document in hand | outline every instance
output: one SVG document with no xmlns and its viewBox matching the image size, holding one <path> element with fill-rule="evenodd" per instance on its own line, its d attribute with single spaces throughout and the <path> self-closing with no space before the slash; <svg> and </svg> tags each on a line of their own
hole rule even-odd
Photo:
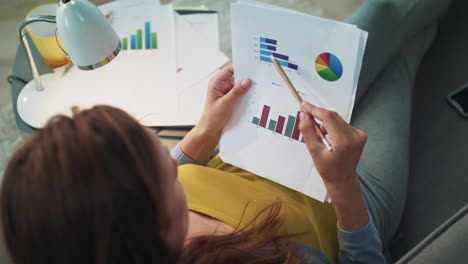
<svg viewBox="0 0 468 264">
<path fill-rule="evenodd" d="M 232 46 L 236 83 L 245 77 L 253 80 L 253 85 L 237 106 L 230 122 L 225 129 L 220 142 L 220 155 L 224 161 L 303 193 L 320 201 L 327 201 L 327 193 L 322 180 L 315 167 L 298 128 L 299 122 L 299 105 L 273 65 L 270 56 L 274 56 L 280 63 L 303 100 L 324 108 L 335 111 L 348 122 L 351 118 L 359 75 L 368 34 L 353 25 L 320 18 L 294 11 L 253 1 L 240 1 L 231 5 Z"/>
</svg>

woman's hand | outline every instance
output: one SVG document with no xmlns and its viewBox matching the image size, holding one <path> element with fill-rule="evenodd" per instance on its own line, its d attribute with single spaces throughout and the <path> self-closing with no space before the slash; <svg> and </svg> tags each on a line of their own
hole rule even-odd
<svg viewBox="0 0 468 264">
<path fill-rule="evenodd" d="M 300 123 L 299 127 L 317 169 L 326 184 L 333 184 L 346 181 L 348 177 L 354 177 L 356 172 L 356 168 L 364 147 L 367 140 L 367 134 L 353 127 L 346 122 L 335 112 L 329 111 L 325 109 L 314 106 L 304 101 L 301 107 Z M 324 130 L 324 134 L 328 134 L 328 137 L 333 147 L 333 152 L 328 151 L 324 144 L 316 133 L 312 121 L 313 116 L 322 121 L 322 130 Z"/>
<path fill-rule="evenodd" d="M 232 115 L 233 108 L 236 103 L 248 90 L 251 87 L 252 81 L 248 79 L 244 79 L 235 85 L 234 80 L 234 72 L 233 65 L 230 63 L 211 79 L 209 83 L 205 105 L 202 117 L 198 125 L 204 125 L 212 131 L 222 132 L 222 131 Z"/>
<path fill-rule="evenodd" d="M 347 231 L 352 231 L 360 229 L 369 222 L 369 218 L 367 210 L 360 187 L 360 183 L 356 173 L 356 168 L 367 140 L 367 134 L 353 127 L 347 123 L 336 113 L 314 106 L 304 101 L 301 106 L 300 123 L 299 127 L 311 155 L 316 168 L 323 180 L 334 206 L 340 227 Z M 312 121 L 313 116 L 322 121 L 322 130 L 326 134 L 333 147 L 332 153 L 325 147 L 315 130 Z"/>
<path fill-rule="evenodd" d="M 207 161 L 211 156 L 220 139 L 223 130 L 227 123 L 231 117 L 233 109 L 236 103 L 248 90 L 251 87 L 252 81 L 248 79 L 245 79 L 236 84 L 234 82 L 234 74 L 233 65 L 229 64 L 210 80 L 208 87 L 204 111 L 199 122 L 184 138 L 180 145 L 182 151 L 187 155 L 194 160 L 202 162 Z"/>
</svg>

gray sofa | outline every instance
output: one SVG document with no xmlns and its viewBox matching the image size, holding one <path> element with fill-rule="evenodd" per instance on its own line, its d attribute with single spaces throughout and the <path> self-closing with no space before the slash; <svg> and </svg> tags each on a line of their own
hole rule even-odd
<svg viewBox="0 0 468 264">
<path fill-rule="evenodd" d="M 464 119 L 447 104 L 445 95 L 468 81 L 468 0 L 457 0 L 452 6 L 445 17 L 433 46 L 426 55 L 418 73 L 414 94 L 412 120 L 410 175 L 406 208 L 397 234 L 391 249 L 393 259 L 399 263 L 455 263 L 468 262 L 468 218 L 466 214 L 468 210 L 468 119 Z M 28 68 L 23 48 L 19 47 L 13 71 L 14 75 L 28 81 L 32 78 Z M 16 99 L 24 84 L 17 80 L 12 83 L 12 99 L 18 127 L 25 132 L 32 132 L 31 128 L 18 117 L 16 106 Z M 51 70 L 42 62 L 33 46 L 34 53 L 39 63 L 39 70 L 43 73 Z M 0 263 L 9 263 L 3 247 L 0 251 Z"/>
<path fill-rule="evenodd" d="M 468 201 L 468 119 L 464 119 L 447 104 L 446 97 L 449 92 L 468 82 L 468 0 L 457 0 L 451 6 L 440 25 L 438 35 L 423 61 L 418 72 L 414 92 L 410 153 L 410 174 L 406 207 L 392 250 L 394 260 L 401 259 L 400 263 L 468 263 L 468 218 L 466 214 Z M 409 256 L 402 258 L 408 252 Z"/>
</svg>

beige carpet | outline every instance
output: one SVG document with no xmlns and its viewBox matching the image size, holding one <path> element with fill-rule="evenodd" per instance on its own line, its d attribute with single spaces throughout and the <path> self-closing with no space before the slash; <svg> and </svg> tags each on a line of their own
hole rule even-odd
<svg viewBox="0 0 468 264">
<path fill-rule="evenodd" d="M 16 49 L 17 42 L 16 37 L 13 33 L 15 32 L 14 28 L 29 9 L 38 4 L 44 2 L 54 2 L 49 0 L 3 0 L 6 2 L 0 13 L 1 17 L 2 25 L 0 25 L 0 32 L 7 32 L 7 38 L 2 39 L 2 46 L 8 46 L 8 54 L 2 53 L 9 58 L 4 60 L 0 56 L 0 65 L 5 68 L 0 77 L 2 84 L 0 87 L 2 98 L 9 97 L 9 87 L 6 83 L 6 73 L 10 71 Z M 317 0 L 313 1 L 295 0 L 263 0 L 263 2 L 280 6 L 310 14 L 338 20 L 344 20 L 356 8 L 360 5 L 363 0 Z M 14 119 L 11 104 L 8 104 L 0 108 L 0 179 L 2 178 L 6 165 L 12 154 L 22 142 L 25 136 L 17 129 Z M 232 1 L 224 0 L 175 0 L 174 5 L 186 5 L 191 6 L 200 5 L 204 5 L 219 12 L 220 40 L 220 45 L 221 49 L 227 56 L 231 57 L 230 18 L 230 11 L 229 6 Z M 91 0 L 93 3 L 98 4 L 109 2 L 109 0 Z M 166 147 L 174 146 L 177 142 L 166 141 L 165 143 Z M 0 102 L 0 106 L 5 105 Z"/>
<path fill-rule="evenodd" d="M 6 105 L 0 111 L 0 179 L 2 178 L 7 162 L 16 149 L 20 146 L 24 138 L 23 134 L 18 129 L 15 123 L 11 104 Z"/>
</svg>

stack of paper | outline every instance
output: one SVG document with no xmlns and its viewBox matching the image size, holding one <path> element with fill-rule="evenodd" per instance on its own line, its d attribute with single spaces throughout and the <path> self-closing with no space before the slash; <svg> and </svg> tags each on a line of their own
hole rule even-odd
<svg viewBox="0 0 468 264">
<path fill-rule="evenodd" d="M 106 66 L 92 71 L 82 71 L 75 67 L 62 77 L 64 67 L 54 69 L 54 73 L 41 76 L 45 87 L 45 92 L 38 92 L 33 89 L 24 89 L 18 99 L 19 114 L 25 122 L 34 127 L 41 128 L 51 116 L 58 114 L 71 115 L 70 107 L 87 108 L 97 104 L 108 104 L 124 109 L 146 126 L 184 126 L 196 124 L 202 112 L 208 80 L 228 59 L 218 48 L 219 43 L 217 13 L 185 15 L 179 15 L 173 9 L 172 4 L 162 5 L 156 0 L 121 0 L 108 3 L 99 7 L 103 13 L 107 15 L 112 25 L 121 39 L 122 49 L 117 57 Z"/>
<path fill-rule="evenodd" d="M 233 118 L 225 130 L 220 143 L 220 155 L 224 161 L 279 183 L 321 201 L 328 200 L 326 189 L 314 165 L 298 128 L 299 120 L 299 105 L 271 62 L 270 56 L 276 57 L 303 99 L 319 106 L 339 113 L 346 121 L 350 121 L 367 36 L 366 32 L 359 30 L 356 26 L 324 19 L 293 11 L 252 1 L 240 1 L 231 5 L 231 15 L 233 58 L 236 81 L 250 77 L 254 82 L 253 86 L 242 100 L 234 113 Z"/>
</svg>

